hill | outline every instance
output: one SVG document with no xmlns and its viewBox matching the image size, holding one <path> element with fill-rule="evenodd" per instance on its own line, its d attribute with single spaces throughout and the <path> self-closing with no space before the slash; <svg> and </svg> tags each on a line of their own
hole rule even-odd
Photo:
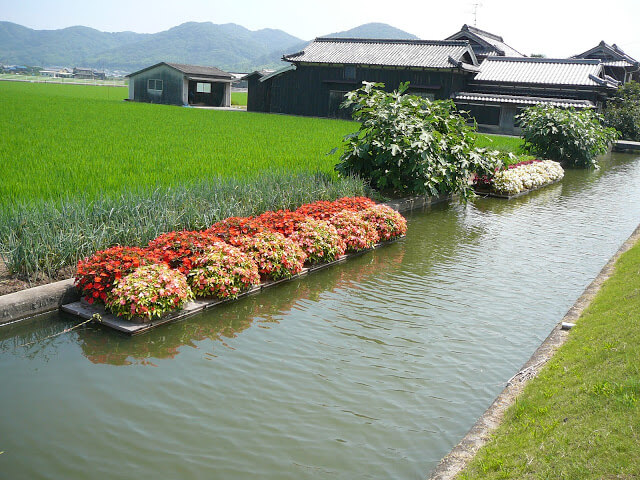
<svg viewBox="0 0 640 480">
<path fill-rule="evenodd" d="M 417 36 L 384 23 L 367 23 L 345 31 L 333 33 L 323 37 L 344 38 L 373 38 L 396 39 L 407 39 L 416 40 L 420 38 Z"/>
<path fill-rule="evenodd" d="M 9 22 L 0 22 L 0 63 L 48 66 L 80 66 L 101 69 L 134 71 L 161 61 L 202 65 L 213 65 L 228 71 L 249 71 L 260 68 L 281 67 L 281 55 L 300 51 L 308 42 L 277 29 L 264 29 L 253 31 L 236 24 L 214 24 L 210 22 L 189 22 L 155 34 L 141 34 L 133 32 L 102 32 L 85 26 L 77 26 L 56 30 L 35 30 Z M 335 33 L 327 36 L 367 38 L 418 38 L 413 35 L 385 24 L 370 23 L 342 32 Z"/>
</svg>

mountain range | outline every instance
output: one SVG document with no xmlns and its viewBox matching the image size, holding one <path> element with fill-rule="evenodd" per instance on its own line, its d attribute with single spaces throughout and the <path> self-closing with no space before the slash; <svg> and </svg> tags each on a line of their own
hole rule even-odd
<svg viewBox="0 0 640 480">
<path fill-rule="evenodd" d="M 253 31 L 236 24 L 214 24 L 210 22 L 188 22 L 158 33 L 146 34 L 131 32 L 103 32 L 84 26 L 77 26 L 54 30 L 35 30 L 10 22 L 0 21 L 0 63 L 45 66 L 75 66 L 131 72 L 162 61 L 190 64 L 215 66 L 227 71 L 246 72 L 261 68 L 272 68 L 281 66 L 281 55 L 301 51 L 308 42 L 278 29 L 264 29 Z M 331 37 L 416 39 L 414 35 L 383 23 L 369 23 L 349 30 L 325 35 Z"/>
</svg>

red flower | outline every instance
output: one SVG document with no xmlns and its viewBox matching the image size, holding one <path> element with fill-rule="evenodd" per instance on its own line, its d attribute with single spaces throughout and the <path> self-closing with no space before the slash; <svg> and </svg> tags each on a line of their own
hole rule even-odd
<svg viewBox="0 0 640 480">
<path fill-rule="evenodd" d="M 115 281 L 123 276 L 132 272 L 135 268 L 132 263 L 122 264 L 121 260 L 125 257 L 135 261 L 135 265 L 144 265 L 158 262 L 159 258 L 154 253 L 144 248 L 116 246 L 99 252 L 78 262 L 75 278 L 75 284 L 89 303 L 99 299 L 104 301 L 103 296 L 112 289 Z"/>
</svg>

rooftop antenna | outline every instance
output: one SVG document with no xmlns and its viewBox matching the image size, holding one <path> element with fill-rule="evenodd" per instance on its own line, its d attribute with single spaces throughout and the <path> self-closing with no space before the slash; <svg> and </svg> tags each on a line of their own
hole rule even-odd
<svg viewBox="0 0 640 480">
<path fill-rule="evenodd" d="M 472 4 L 473 8 L 473 26 L 476 27 L 477 27 L 477 15 L 478 7 L 482 7 L 482 3 L 478 2 Z"/>
</svg>

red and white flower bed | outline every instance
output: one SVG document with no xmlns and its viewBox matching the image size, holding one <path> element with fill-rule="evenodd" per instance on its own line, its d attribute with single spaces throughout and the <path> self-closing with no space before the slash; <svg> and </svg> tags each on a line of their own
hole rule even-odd
<svg viewBox="0 0 640 480">
<path fill-rule="evenodd" d="M 509 168 L 496 172 L 493 178 L 492 185 L 493 189 L 498 192 L 509 195 L 514 195 L 529 190 L 535 189 L 562 179 L 564 175 L 564 171 L 558 162 L 547 160 L 537 160 L 522 164 L 514 165 Z"/>
<path fill-rule="evenodd" d="M 258 217 L 230 217 L 203 231 L 166 232 L 150 242 L 146 248 L 118 246 L 101 251 L 79 262 L 75 279 L 76 285 L 88 302 L 104 302 L 107 309 L 118 316 L 135 321 L 147 321 L 179 308 L 194 297 L 234 298 L 264 280 L 276 280 L 289 278 L 301 272 L 305 263 L 313 264 L 332 262 L 347 251 L 354 252 L 372 248 L 379 240 L 385 241 L 397 238 L 406 233 L 406 220 L 389 207 L 378 205 L 366 197 L 346 197 L 332 202 L 321 201 L 301 206 L 295 211 L 266 212 Z"/>
</svg>

